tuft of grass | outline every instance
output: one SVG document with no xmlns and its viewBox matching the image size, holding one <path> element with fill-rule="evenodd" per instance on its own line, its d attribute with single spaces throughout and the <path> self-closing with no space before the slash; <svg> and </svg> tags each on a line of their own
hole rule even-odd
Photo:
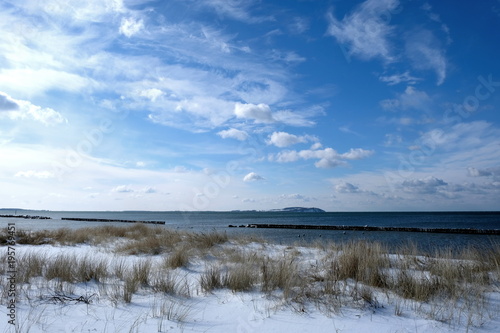
<svg viewBox="0 0 500 333">
<path fill-rule="evenodd" d="M 253 268 L 246 264 L 238 264 L 238 265 L 231 267 L 223 278 L 223 285 L 231 290 L 235 292 L 246 291 L 253 289 L 254 285 L 258 284 L 259 278 L 257 272 Z"/>
<path fill-rule="evenodd" d="M 75 256 L 71 256 L 63 254 L 57 254 L 53 260 L 47 262 L 45 271 L 43 276 L 48 280 L 58 279 L 63 282 L 75 282 L 74 269 L 74 265 L 77 260 Z"/>
<path fill-rule="evenodd" d="M 19 282 L 22 283 L 30 283 L 31 279 L 36 277 L 43 276 L 43 274 L 47 261 L 46 255 L 30 251 L 26 253 L 19 258 L 19 262 L 23 264 L 17 266 Z"/>
<path fill-rule="evenodd" d="M 338 280 L 352 279 L 376 287 L 382 288 L 388 286 L 387 278 L 382 270 L 390 265 L 387 256 L 387 252 L 380 243 L 369 243 L 361 241 L 359 242 L 351 242 L 344 245 L 336 259 L 336 272 Z"/>
<path fill-rule="evenodd" d="M 132 266 L 132 269 L 130 273 L 131 274 L 131 278 L 137 282 L 140 286 L 149 286 L 150 276 L 151 272 L 152 264 L 150 259 L 146 259 L 144 260 L 139 260 L 135 262 Z"/>
<path fill-rule="evenodd" d="M 103 296 L 107 296 L 115 305 L 119 302 L 130 303 L 137 290 L 152 292 L 163 297 L 177 296 L 190 297 L 190 288 L 199 288 L 205 292 L 226 288 L 234 292 L 242 292 L 259 289 L 281 306 L 287 306 L 300 312 L 305 311 L 307 304 L 314 304 L 327 314 L 339 311 L 342 306 L 379 307 L 377 295 L 384 294 L 388 303 L 394 305 L 394 313 L 400 316 L 409 304 L 413 310 L 436 320 L 460 322 L 467 326 L 480 325 L 487 314 L 489 291 L 498 292 L 500 283 L 500 245 L 493 246 L 488 252 L 470 248 L 458 251 L 449 249 L 424 255 L 412 244 L 400 249 L 397 256 L 378 243 L 354 242 L 337 244 L 317 243 L 314 250 L 320 257 L 312 258 L 311 251 L 290 247 L 277 247 L 268 252 L 266 245 L 241 247 L 242 241 L 229 241 L 225 233 L 216 232 L 196 234 L 138 224 L 124 227 L 108 226 L 75 230 L 65 229 L 30 233 L 20 232 L 21 243 L 38 244 L 73 245 L 82 243 L 93 244 L 114 244 L 116 251 L 143 256 L 129 257 L 117 254 L 113 261 L 97 257 L 60 254 L 50 257 L 46 254 L 33 251 L 18 255 L 19 294 L 34 300 L 31 283 L 40 283 L 61 293 L 71 293 L 78 282 L 95 281 Z M 199 274 L 198 285 L 193 285 L 193 281 L 178 276 L 180 270 L 171 271 L 200 260 L 206 260 L 205 270 Z M 182 318 L 184 309 L 177 302 L 157 303 L 155 312 L 162 318 Z M 159 267 L 153 267 L 152 256 L 162 254 Z M 0 273 L 5 274 L 5 267 L 0 267 Z M 284 254 L 278 254 L 277 249 L 281 249 Z M 5 293 L 5 285 L 0 293 Z"/>
<path fill-rule="evenodd" d="M 214 266 L 210 266 L 200 275 L 200 285 L 201 289 L 205 292 L 211 292 L 216 289 L 220 289 L 224 287 L 222 272 L 220 267 Z"/>
<path fill-rule="evenodd" d="M 406 299 L 410 299 L 422 302 L 428 302 L 438 293 L 440 289 L 439 280 L 434 277 L 430 277 L 423 276 L 419 278 L 410 273 L 406 270 L 402 270 L 398 272 L 397 277 L 392 285 L 391 290 L 395 292 L 399 295 Z"/>
<path fill-rule="evenodd" d="M 184 297 L 190 297 L 189 287 L 186 280 L 183 281 L 179 279 L 179 277 L 170 271 L 159 270 L 154 273 L 151 280 L 151 287 L 154 292 L 163 293 L 172 295 L 176 295 Z"/>
<path fill-rule="evenodd" d="M 124 283 L 122 291 L 123 292 L 122 296 L 125 303 L 131 303 L 133 295 L 133 294 L 137 292 L 139 284 L 138 282 L 133 275 L 129 275 L 125 277 Z"/>
<path fill-rule="evenodd" d="M 97 259 L 87 256 L 76 260 L 74 268 L 74 277 L 77 282 L 87 282 L 91 280 L 98 282 L 105 280 L 109 275 L 108 268 L 109 264 L 108 260 L 104 259 Z"/>
<path fill-rule="evenodd" d="M 181 267 L 186 267 L 189 263 L 189 256 L 188 249 L 186 246 L 182 246 L 177 249 L 169 255 L 165 257 L 164 261 L 164 265 L 165 267 L 175 269 Z"/>
<path fill-rule="evenodd" d="M 292 296 L 294 287 L 303 288 L 305 280 L 304 280 L 297 263 L 293 257 L 283 257 L 275 260 L 268 258 L 264 259 L 261 264 L 261 289 L 263 292 L 270 293 L 277 289 L 282 290 L 284 299 L 287 299 Z"/>
<path fill-rule="evenodd" d="M 213 231 L 209 233 L 197 233 L 189 234 L 187 241 L 192 245 L 197 248 L 202 250 L 210 248 L 216 245 L 225 243 L 228 241 L 228 237 L 226 233 L 221 233 L 219 232 Z"/>
<path fill-rule="evenodd" d="M 176 322 L 181 324 L 186 322 L 192 310 L 192 308 L 183 304 L 174 299 L 166 298 L 159 302 L 155 299 L 153 302 L 151 309 L 153 318 L 162 318 L 166 319 L 170 321 Z"/>
</svg>

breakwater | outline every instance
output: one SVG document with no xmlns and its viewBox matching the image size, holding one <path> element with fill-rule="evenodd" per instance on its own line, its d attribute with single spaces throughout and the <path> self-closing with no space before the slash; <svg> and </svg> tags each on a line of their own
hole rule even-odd
<svg viewBox="0 0 500 333">
<path fill-rule="evenodd" d="M 404 232 L 413 232 L 436 233 L 465 234 L 494 235 L 500 235 L 500 229 L 484 229 L 462 228 L 428 228 L 406 227 L 369 226 L 325 225 L 307 225 L 285 224 L 248 224 L 239 226 L 229 225 L 229 227 L 260 228 L 285 229 L 298 229 L 321 230 L 352 231 L 381 231 Z"/>
<path fill-rule="evenodd" d="M 22 215 L 0 215 L 0 218 L 14 218 L 31 219 L 51 219 L 51 217 L 41 216 Z"/>
<path fill-rule="evenodd" d="M 131 220 L 111 219 L 90 218 L 70 218 L 62 217 L 61 220 L 81 221 L 86 222 L 111 222 L 130 223 L 134 223 L 153 224 L 165 224 L 165 221 L 145 221 Z"/>
</svg>

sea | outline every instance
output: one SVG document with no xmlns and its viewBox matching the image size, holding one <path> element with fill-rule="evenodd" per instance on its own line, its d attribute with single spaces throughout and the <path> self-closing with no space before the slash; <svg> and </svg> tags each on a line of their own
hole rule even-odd
<svg viewBox="0 0 500 333">
<path fill-rule="evenodd" d="M 385 231 L 345 231 L 323 230 L 281 229 L 230 228 L 229 225 L 242 226 L 255 223 L 270 224 L 331 225 L 435 228 L 500 229 L 500 212 L 327 212 L 319 213 L 291 212 L 234 211 L 228 212 L 182 212 L 178 211 L 168 212 L 144 211 L 51 211 L 11 210 L 1 209 L 0 215 L 22 215 L 51 217 L 48 219 L 0 218 L 0 228 L 6 228 L 9 223 L 15 223 L 17 230 L 36 230 L 66 228 L 73 229 L 106 225 L 126 226 L 128 223 L 114 222 L 90 222 L 65 220 L 61 218 L 78 218 L 147 221 L 164 221 L 165 225 L 150 225 L 155 228 L 167 228 L 207 233 L 212 231 L 223 232 L 228 234 L 266 240 L 280 244 L 310 244 L 314 242 L 346 242 L 363 240 L 380 242 L 392 249 L 396 250 L 406 245 L 411 244 L 420 250 L 431 253 L 437 250 L 445 249 L 457 250 L 468 247 L 473 247 L 483 250 L 500 247 L 500 235 L 453 234 Z"/>
</svg>

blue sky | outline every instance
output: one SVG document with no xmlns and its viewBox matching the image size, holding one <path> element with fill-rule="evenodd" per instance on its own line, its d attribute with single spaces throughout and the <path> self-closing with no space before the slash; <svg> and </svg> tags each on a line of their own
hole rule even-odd
<svg viewBox="0 0 500 333">
<path fill-rule="evenodd" d="M 500 197 L 500 42 L 500 1 L 404 1 L 390 0 L 344 1 L 184 0 L 155 1 L 139 0 L 41 1 L 1 0 L 0 13 L 0 206 L 57 210 L 204 210 L 267 209 L 291 206 L 315 206 L 331 211 L 499 210 Z"/>
</svg>

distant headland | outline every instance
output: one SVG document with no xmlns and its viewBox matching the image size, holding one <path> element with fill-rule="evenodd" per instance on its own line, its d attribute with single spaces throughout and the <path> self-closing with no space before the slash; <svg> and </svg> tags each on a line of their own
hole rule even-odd
<svg viewBox="0 0 500 333">
<path fill-rule="evenodd" d="M 277 209 L 273 209 L 269 211 L 274 212 L 296 212 L 315 213 L 320 213 L 325 212 L 325 211 L 319 208 L 313 207 L 285 207 L 287 208 Z"/>
<path fill-rule="evenodd" d="M 321 213 L 325 212 L 325 211 L 319 208 L 313 207 L 288 207 L 279 209 L 263 210 L 234 210 L 231 212 L 289 212 L 308 213 Z"/>
</svg>

